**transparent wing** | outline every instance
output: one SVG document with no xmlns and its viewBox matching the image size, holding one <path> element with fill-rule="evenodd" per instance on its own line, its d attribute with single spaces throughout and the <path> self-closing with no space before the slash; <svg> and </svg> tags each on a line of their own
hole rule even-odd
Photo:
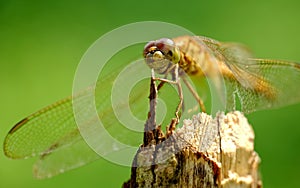
<svg viewBox="0 0 300 188">
<path fill-rule="evenodd" d="M 101 157 L 89 147 L 85 141 L 81 137 L 80 133 L 76 129 L 76 132 L 71 132 L 67 135 L 63 137 L 58 141 L 49 147 L 56 148 L 49 151 L 49 150 L 42 154 L 36 162 L 33 167 L 33 173 L 35 177 L 40 179 L 52 177 L 53 176 L 75 168 L 79 167 L 96 160 Z"/>
<path fill-rule="evenodd" d="M 83 143 L 84 141 L 81 136 L 76 125 L 73 115 L 71 98 L 70 97 L 51 105 L 35 113 L 21 121 L 13 127 L 6 137 L 4 144 L 4 151 L 7 156 L 14 159 L 21 159 L 35 156 L 39 156 L 39 160 L 34 167 L 34 175 L 39 178 L 51 177 L 52 176 L 85 164 L 97 159 L 99 156 L 87 145 Z M 59 156 L 56 154 L 64 154 Z"/>
<path fill-rule="evenodd" d="M 60 143 L 60 147 L 62 145 L 68 144 L 72 141 L 78 140 L 81 136 L 77 132 L 77 128 L 74 119 L 72 109 L 72 104 L 71 97 L 69 97 L 44 108 L 22 120 L 13 127 L 7 135 L 4 144 L 4 151 L 7 156 L 11 158 L 18 159 L 31 157 L 37 155 L 42 155 L 46 150 L 50 152 L 58 147 L 50 147 L 57 141 L 69 133 L 72 132 L 77 133 L 73 135 L 69 135 L 67 143 Z"/>
<path fill-rule="evenodd" d="M 232 75 L 223 75 L 226 82 L 227 96 L 227 110 L 234 110 L 239 102 L 241 110 L 245 113 L 249 113 L 258 110 L 271 108 L 275 108 L 295 103 L 300 102 L 300 87 L 297 87 L 300 79 L 300 65 L 293 62 L 275 60 L 263 59 L 255 59 L 251 57 L 251 54 L 247 48 L 241 44 L 229 43 L 222 43 L 205 38 L 201 38 L 212 50 L 219 59 L 231 71 Z"/>
<path fill-rule="evenodd" d="M 243 61 L 245 63 L 238 63 L 230 65 L 231 68 L 238 81 L 231 82 L 231 84 L 235 90 L 240 101 L 242 110 L 247 113 L 257 110 L 272 108 L 276 108 L 300 102 L 300 87 L 298 87 L 298 83 L 300 79 L 300 69 L 299 64 L 291 62 L 285 61 L 272 60 L 262 59 L 247 59 Z"/>
<path fill-rule="evenodd" d="M 22 159 L 35 156 L 40 157 L 34 167 L 34 173 L 36 177 L 41 178 L 49 177 L 86 164 L 100 158 L 84 141 L 79 131 L 75 121 L 72 103 L 72 97 L 68 97 L 42 109 L 24 119 L 15 125 L 6 136 L 3 147 L 5 155 L 14 159 Z M 86 94 L 91 92 L 91 90 L 95 91 L 95 98 L 98 117 L 94 117 L 86 120 L 87 124 L 86 129 L 93 120 L 93 119 L 100 118 L 108 132 L 115 138 L 121 142 L 127 143 L 130 145 L 138 146 L 142 139 L 142 134 L 126 129 L 114 114 L 110 98 L 114 80 L 128 62 L 124 62 L 114 66 L 113 72 L 111 65 L 103 69 L 104 73 L 99 78 L 96 85 L 96 89 L 89 88 L 75 95 L 74 99 L 86 107 L 78 112 L 80 116 L 84 117 L 88 109 L 91 108 L 90 102 L 86 100 Z M 136 88 L 129 97 L 130 105 L 135 116 L 142 119 L 147 117 L 148 103 L 147 97 L 149 89 L 149 80 L 144 80 L 143 84 Z M 115 148 L 111 145 L 106 145 L 107 141 L 103 140 L 98 145 L 109 151 Z M 120 111 L 125 105 L 120 103 L 118 107 Z M 89 135 L 92 137 L 101 137 L 101 135 Z M 143 130 L 143 124 L 135 126 L 142 126 Z"/>
</svg>

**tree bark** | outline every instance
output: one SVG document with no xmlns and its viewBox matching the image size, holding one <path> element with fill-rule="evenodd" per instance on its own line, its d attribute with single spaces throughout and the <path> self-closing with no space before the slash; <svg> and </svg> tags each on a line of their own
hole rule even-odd
<svg viewBox="0 0 300 188">
<path fill-rule="evenodd" d="M 215 118 L 204 113 L 200 113 L 196 115 L 190 120 L 184 120 L 182 127 L 173 132 L 170 126 L 165 137 L 159 127 L 155 129 L 156 135 L 160 135 L 156 141 L 149 144 L 143 144 L 137 152 L 133 162 L 131 173 L 131 179 L 124 183 L 122 187 L 184 187 L 225 188 L 229 187 L 250 188 L 262 187 L 262 183 L 259 174 L 259 167 L 260 159 L 258 155 L 254 150 L 254 133 L 252 128 L 242 113 L 237 111 L 226 114 L 222 113 L 218 113 Z"/>
</svg>

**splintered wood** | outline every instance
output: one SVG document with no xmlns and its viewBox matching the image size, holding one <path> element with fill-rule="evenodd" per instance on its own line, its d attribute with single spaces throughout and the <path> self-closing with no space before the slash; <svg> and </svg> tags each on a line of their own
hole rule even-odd
<svg viewBox="0 0 300 188">
<path fill-rule="evenodd" d="M 184 120 L 182 128 L 179 128 L 163 141 L 155 145 L 141 146 L 135 157 L 133 164 L 131 178 L 128 182 L 124 183 L 123 187 L 180 187 L 227 188 L 232 188 L 236 187 L 243 188 L 250 188 L 262 187 L 262 183 L 259 176 L 259 168 L 260 158 L 254 150 L 254 133 L 246 118 L 238 111 L 226 114 L 218 113 L 215 118 L 203 113 L 196 115 L 190 120 Z"/>
</svg>

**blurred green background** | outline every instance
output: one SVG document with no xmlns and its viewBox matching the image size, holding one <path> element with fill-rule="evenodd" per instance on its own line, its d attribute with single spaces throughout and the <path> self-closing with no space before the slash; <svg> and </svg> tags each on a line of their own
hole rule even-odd
<svg viewBox="0 0 300 188">
<path fill-rule="evenodd" d="M 184 27 L 199 35 L 207 36 L 222 41 L 232 41 L 244 43 L 249 46 L 257 57 L 300 61 L 299 45 L 300 41 L 300 2 L 295 0 L 275 1 L 258 1 L 244 2 L 236 0 L 222 1 L 104 1 L 41 1 L 26 0 L 22 1 L 0 1 L 0 101 L 0 138 L 1 142 L 11 127 L 22 118 L 46 105 L 71 94 L 73 77 L 76 67 L 84 53 L 91 44 L 103 34 L 119 26 L 133 22 L 150 20 L 170 22 Z M 248 116 L 250 122 L 254 127 L 256 135 L 255 146 L 262 160 L 261 171 L 265 187 L 298 187 L 300 161 L 299 163 L 300 126 L 297 120 L 300 110 L 300 105 L 294 105 L 280 109 L 256 112 Z M 0 187 L 121 187 L 122 183 L 130 178 L 130 169 L 112 164 L 103 160 L 98 161 L 86 166 L 46 180 L 37 180 L 32 177 L 31 167 L 35 159 L 23 160 L 11 160 L 5 157 L 2 152 L 0 156 Z"/>
</svg>

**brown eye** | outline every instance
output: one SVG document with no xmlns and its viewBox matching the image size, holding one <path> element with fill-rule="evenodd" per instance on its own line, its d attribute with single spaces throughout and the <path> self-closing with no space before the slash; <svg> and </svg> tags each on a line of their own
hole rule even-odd
<svg viewBox="0 0 300 188">
<path fill-rule="evenodd" d="M 159 44 L 163 44 L 164 46 L 168 46 L 170 49 L 170 47 L 174 47 L 175 45 L 175 43 L 173 42 L 174 41 L 168 38 L 162 38 L 156 41 L 158 42 L 155 43 Z"/>
<path fill-rule="evenodd" d="M 155 41 L 151 41 L 149 42 L 144 46 L 144 50 L 146 50 L 155 45 Z"/>
<path fill-rule="evenodd" d="M 173 54 L 173 53 L 170 49 L 167 54 L 170 56 L 174 55 Z"/>
<path fill-rule="evenodd" d="M 144 47 L 144 49 L 143 54 L 145 58 L 147 54 L 148 54 L 151 47 L 155 46 L 155 41 L 151 41 L 147 43 Z"/>
</svg>

